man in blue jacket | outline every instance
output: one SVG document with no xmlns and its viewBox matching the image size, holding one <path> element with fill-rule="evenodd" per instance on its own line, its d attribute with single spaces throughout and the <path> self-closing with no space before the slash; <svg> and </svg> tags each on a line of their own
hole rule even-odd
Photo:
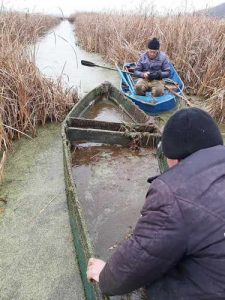
<svg viewBox="0 0 225 300">
<path fill-rule="evenodd" d="M 148 43 L 148 50 L 140 56 L 139 60 L 134 71 L 134 75 L 141 78 L 137 82 L 135 86 L 136 93 L 139 95 L 145 95 L 146 90 L 151 90 L 153 96 L 158 96 L 163 95 L 164 91 L 164 87 L 162 79 L 170 76 L 170 67 L 169 62 L 164 52 L 159 51 L 160 44 L 157 38 L 152 38 Z"/>
<path fill-rule="evenodd" d="M 141 211 L 142 215 L 138 221 L 131 239 L 123 243 L 106 263 L 92 257 L 89 262 L 87 273 L 88 278 L 98 281 L 103 293 L 109 295 L 119 295 L 124 294 L 143 286 L 147 288 L 148 299 L 155 300 L 220 300 L 225 299 L 225 149 L 221 135 L 217 125 L 207 112 L 197 108 L 187 108 L 179 111 L 172 115 L 165 126 L 162 137 L 162 149 L 170 167 L 167 171 L 154 180 L 147 194 L 146 201 Z"/>
</svg>

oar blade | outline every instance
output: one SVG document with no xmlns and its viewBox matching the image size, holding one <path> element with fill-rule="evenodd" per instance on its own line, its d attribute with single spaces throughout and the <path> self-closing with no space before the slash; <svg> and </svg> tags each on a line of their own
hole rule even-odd
<svg viewBox="0 0 225 300">
<path fill-rule="evenodd" d="M 84 60 L 81 60 L 81 64 L 85 66 L 93 67 L 97 66 L 92 62 Z"/>
</svg>

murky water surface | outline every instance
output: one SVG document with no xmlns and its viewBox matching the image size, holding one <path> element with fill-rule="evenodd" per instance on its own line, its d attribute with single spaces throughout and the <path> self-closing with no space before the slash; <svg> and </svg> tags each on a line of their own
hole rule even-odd
<svg viewBox="0 0 225 300">
<path fill-rule="evenodd" d="M 77 189 L 79 200 L 83 208 L 85 217 L 96 254 L 105 259 L 110 256 L 119 243 L 129 236 L 140 214 L 140 210 L 144 204 L 145 196 L 149 186 L 146 179 L 159 173 L 157 162 L 152 150 L 148 149 L 142 149 L 135 151 L 125 147 L 101 145 L 87 148 L 78 147 L 73 154 L 73 174 Z"/>
<path fill-rule="evenodd" d="M 87 60 L 95 63 L 96 64 L 111 67 L 115 66 L 107 64 L 102 59 L 101 55 L 93 53 L 89 53 L 79 47 L 77 39 L 75 35 L 74 26 L 67 21 L 63 21 L 46 35 L 40 41 L 35 47 L 36 57 L 36 64 L 45 76 L 55 79 L 62 77 L 65 86 L 73 87 L 77 87 L 78 91 L 81 96 L 87 93 L 91 90 L 105 81 L 109 81 L 115 86 L 119 87 L 119 76 L 117 71 L 112 71 L 96 67 L 87 67 L 80 64 L 81 60 Z"/>
<path fill-rule="evenodd" d="M 84 117 L 88 119 L 93 119 L 102 121 L 117 122 L 132 122 L 131 118 L 117 105 L 106 99 L 103 99 L 103 100 L 96 102 L 90 107 L 87 110 L 83 115 L 82 117 Z"/>
</svg>

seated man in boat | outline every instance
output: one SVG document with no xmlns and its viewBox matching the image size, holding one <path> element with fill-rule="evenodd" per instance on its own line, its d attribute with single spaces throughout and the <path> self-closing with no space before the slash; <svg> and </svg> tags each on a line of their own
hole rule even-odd
<svg viewBox="0 0 225 300">
<path fill-rule="evenodd" d="M 160 45 L 158 39 L 154 38 L 148 42 L 148 49 L 145 53 L 141 54 L 140 58 L 138 62 L 134 71 L 134 75 L 141 78 L 137 82 L 135 86 L 136 93 L 139 95 L 145 95 L 145 91 L 151 90 L 152 94 L 154 97 L 163 95 L 164 91 L 164 86 L 162 81 L 162 77 L 163 78 L 169 77 L 170 73 L 170 67 L 169 62 L 164 52 L 159 51 Z"/>
<path fill-rule="evenodd" d="M 162 149 L 170 168 L 153 181 L 147 194 L 145 203 L 142 209 L 141 216 L 137 223 L 132 237 L 121 245 L 107 262 L 92 257 L 89 261 L 87 275 L 88 279 L 92 279 L 98 282 L 103 293 L 107 295 L 118 295 L 125 294 L 141 287 L 146 286 L 148 299 L 155 300 L 198 300 L 202 299 L 214 300 L 225 299 L 225 149 L 220 131 L 217 125 L 208 113 L 198 108 L 185 108 L 172 115 L 166 124 L 162 136 Z"/>
</svg>

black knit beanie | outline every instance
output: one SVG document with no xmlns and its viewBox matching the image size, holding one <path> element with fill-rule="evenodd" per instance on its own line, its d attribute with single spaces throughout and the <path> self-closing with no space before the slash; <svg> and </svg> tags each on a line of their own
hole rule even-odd
<svg viewBox="0 0 225 300">
<path fill-rule="evenodd" d="M 151 39 L 148 43 L 148 48 L 154 50 L 159 50 L 160 46 L 159 40 L 156 38 Z"/>
<path fill-rule="evenodd" d="M 212 147 L 218 145 L 223 145 L 223 140 L 219 129 L 217 125 L 211 116 L 206 112 L 198 108 L 186 108 L 178 111 L 170 117 L 165 126 L 162 136 L 162 150 L 164 154 L 167 158 L 174 159 L 183 159 L 195 152 L 201 149 Z"/>
</svg>

